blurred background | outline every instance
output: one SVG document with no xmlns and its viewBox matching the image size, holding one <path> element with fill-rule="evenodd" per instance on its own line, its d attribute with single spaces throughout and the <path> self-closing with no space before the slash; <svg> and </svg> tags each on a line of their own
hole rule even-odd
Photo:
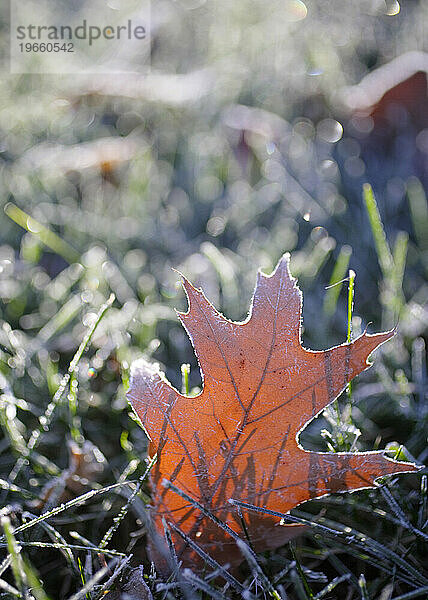
<svg viewBox="0 0 428 600">
<path fill-rule="evenodd" d="M 2 421 L 5 435 L 0 444 L 0 471 L 7 477 L 58 386 L 59 381 L 101 306 L 112 292 L 116 299 L 99 324 L 79 365 L 75 397 L 64 395 L 38 442 L 38 454 L 14 474 L 15 480 L 39 497 L 44 485 L 69 464 L 68 437 L 81 446 L 87 439 L 108 458 L 102 481 L 113 482 L 131 460 L 144 457 L 145 435 L 129 417 L 125 394 L 130 362 L 141 355 L 160 362 L 174 386 L 181 388 L 181 363 L 191 363 L 190 388 L 199 387 L 201 379 L 192 347 L 174 312 L 186 305 L 176 269 L 189 277 L 228 318 L 240 320 L 246 317 L 258 267 L 269 273 L 283 252 L 292 252 L 291 269 L 304 293 L 304 346 L 319 350 L 345 341 L 347 332 L 347 280 L 349 268 L 356 272 L 353 335 L 368 327 L 371 332 L 398 325 L 398 335 L 379 352 L 374 367 L 357 382 L 353 397 L 342 410 L 362 432 L 358 449 L 406 445 L 408 456 L 426 460 L 425 343 L 427 331 L 428 212 L 425 194 L 428 186 L 427 24 L 428 4 L 420 0 L 388 0 L 351 2 L 307 0 L 153 0 L 151 73 L 104 76 L 9 75 L 4 70 L 0 83 L 0 372 Z M 306 431 L 305 446 L 325 450 L 337 440 L 327 414 Z M 84 535 L 95 540 L 98 525 L 90 520 Z M 370 195 L 363 201 L 363 183 L 371 183 L 377 204 Z M 2 47 L 7 49 L 7 22 L 3 20 Z"/>
</svg>

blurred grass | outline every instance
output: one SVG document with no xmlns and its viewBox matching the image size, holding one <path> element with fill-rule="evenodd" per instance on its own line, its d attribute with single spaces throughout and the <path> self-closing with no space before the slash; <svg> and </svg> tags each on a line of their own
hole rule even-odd
<svg viewBox="0 0 428 600">
<path fill-rule="evenodd" d="M 25 598 L 35 572 L 42 583 L 39 598 L 70 598 L 102 571 L 114 589 L 129 567 L 144 563 L 146 581 L 156 598 L 205 595 L 233 597 L 232 591 L 207 575 L 186 573 L 169 583 L 149 567 L 145 551 L 147 487 L 140 486 L 146 470 L 147 437 L 132 417 L 125 398 L 131 361 L 142 355 L 160 362 L 175 387 L 191 391 L 202 384 L 194 353 L 173 311 L 186 306 L 174 267 L 199 286 L 223 313 L 234 320 L 246 317 L 257 268 L 269 271 L 283 252 L 292 251 L 291 269 L 304 293 L 304 346 L 324 349 L 347 339 L 348 298 L 342 282 L 350 268 L 356 273 L 352 333 L 397 326 L 397 336 L 377 353 L 373 368 L 355 381 L 351 401 L 339 400 L 340 424 L 324 415 L 303 431 L 302 442 L 306 448 L 338 450 L 344 442 L 358 449 L 384 448 L 421 463 L 427 460 L 426 368 L 428 239 L 426 151 L 418 150 L 424 137 L 409 118 L 405 128 L 398 128 L 386 151 L 359 133 L 339 100 L 342 87 L 356 84 L 369 71 L 410 49 L 426 50 L 423 24 L 427 18 L 427 4 L 416 0 L 403 3 L 395 15 L 391 2 L 273 2 L 269 7 L 253 0 L 164 1 L 153 4 L 152 73 L 146 78 L 123 76 L 112 78 L 6 76 L 0 81 L 0 204 L 0 372 L 0 464 L 2 520 L 7 538 L 0 542 L 6 562 L 0 563 L 0 595 Z M 428 574 L 423 572 L 426 553 L 427 498 L 425 475 L 404 475 L 384 483 L 400 508 L 376 490 L 316 500 L 301 507 L 316 523 L 356 532 L 354 541 L 324 536 L 315 528 L 289 547 L 258 557 L 263 576 L 250 558 L 240 576 L 255 597 L 274 592 L 285 598 L 375 598 L 424 597 Z M 101 580 L 84 593 L 95 599 L 103 593 Z M 106 556 L 115 556 L 119 562 L 106 568 Z M 109 309 L 98 311 L 114 293 Z M 22 576 L 13 576 L 19 561 Z M 109 549 L 99 547 L 107 538 Z"/>
</svg>

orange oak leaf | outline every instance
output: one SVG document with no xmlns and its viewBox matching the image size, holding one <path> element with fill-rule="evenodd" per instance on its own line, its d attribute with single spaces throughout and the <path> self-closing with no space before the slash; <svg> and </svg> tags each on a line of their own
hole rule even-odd
<svg viewBox="0 0 428 600">
<path fill-rule="evenodd" d="M 270 277 L 259 272 L 249 315 L 243 323 L 232 322 L 219 313 L 207 299 L 183 277 L 183 283 L 189 303 L 188 313 L 177 313 L 191 340 L 198 358 L 203 380 L 203 391 L 196 397 L 185 397 L 171 386 L 157 367 L 139 359 L 133 364 L 131 385 L 128 397 L 150 439 L 149 453 L 158 457 L 152 472 L 154 519 L 158 533 L 163 534 L 162 518 L 183 532 L 213 557 L 229 563 L 239 561 L 235 542 L 198 509 L 172 490 L 161 485 L 165 477 L 237 532 L 242 532 L 242 520 L 228 500 L 233 499 L 283 513 L 308 500 L 332 493 L 374 487 L 375 478 L 391 474 L 419 470 L 416 465 L 387 459 L 381 451 L 357 453 L 324 453 L 303 450 L 298 440 L 299 434 L 308 423 L 337 398 L 351 379 L 368 367 L 367 358 L 374 349 L 394 335 L 392 331 L 373 335 L 363 334 L 352 342 L 323 351 L 306 350 L 301 344 L 301 323 L 302 295 L 288 269 L 289 256 L 285 254 Z M 278 547 L 294 536 L 301 526 L 280 525 L 280 518 L 248 511 L 245 518 L 252 545 L 258 550 Z M 188 563 L 196 560 L 195 552 L 178 536 L 173 535 L 179 558 Z"/>
</svg>

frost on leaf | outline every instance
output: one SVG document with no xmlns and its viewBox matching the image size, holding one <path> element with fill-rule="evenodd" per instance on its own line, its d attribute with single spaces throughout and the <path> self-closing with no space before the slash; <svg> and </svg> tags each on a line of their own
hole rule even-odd
<svg viewBox="0 0 428 600">
<path fill-rule="evenodd" d="M 374 487 L 376 477 L 418 470 L 414 464 L 390 460 L 380 452 L 348 453 L 322 453 L 303 450 L 298 441 L 299 432 L 340 394 L 351 380 L 369 366 L 367 358 L 374 349 L 393 336 L 393 331 L 371 335 L 365 333 L 353 341 L 324 351 L 311 351 L 302 347 L 300 336 L 302 295 L 288 269 L 288 256 L 284 255 L 270 277 L 259 272 L 248 319 L 241 323 L 231 322 L 218 312 L 202 293 L 184 279 L 183 283 L 189 302 L 188 312 L 178 314 L 193 344 L 202 372 L 203 390 L 197 397 L 185 397 L 173 388 L 157 368 L 143 360 L 134 363 L 129 398 L 150 439 L 150 455 L 157 453 L 158 459 L 152 471 L 154 521 L 159 534 L 163 536 L 162 517 L 180 529 L 220 562 L 233 562 L 236 548 L 234 541 L 196 508 L 172 491 L 161 486 L 164 478 L 194 498 L 238 533 L 242 533 L 242 522 L 235 508 L 227 501 L 231 498 L 272 510 L 285 513 L 305 501 L 331 493 Z M 278 518 L 253 512 L 244 515 L 252 544 L 258 550 L 278 547 L 295 535 L 300 526 L 280 526 Z M 179 536 L 173 536 L 179 558 L 189 564 L 196 559 L 196 555 Z"/>
</svg>

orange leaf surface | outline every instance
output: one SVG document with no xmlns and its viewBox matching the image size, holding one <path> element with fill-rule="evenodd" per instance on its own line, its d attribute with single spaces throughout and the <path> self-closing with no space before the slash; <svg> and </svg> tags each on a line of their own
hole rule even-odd
<svg viewBox="0 0 428 600">
<path fill-rule="evenodd" d="M 207 552 L 224 563 L 238 561 L 235 543 L 227 534 L 182 497 L 161 485 L 164 477 L 192 497 L 238 533 L 242 533 L 242 522 L 235 508 L 228 502 L 230 498 L 272 510 L 286 513 L 303 502 L 326 494 L 374 487 L 375 478 L 391 474 L 419 470 L 414 464 L 390 460 L 380 452 L 348 453 L 322 453 L 303 450 L 297 439 L 301 430 L 342 392 L 350 380 L 368 367 L 367 358 L 374 349 L 394 335 L 393 331 L 371 335 L 365 333 L 353 341 L 324 351 L 313 351 L 303 348 L 300 339 L 302 296 L 289 272 L 287 254 L 269 277 L 259 272 L 249 315 L 243 323 L 231 322 L 218 312 L 202 293 L 184 279 L 183 283 L 189 302 L 188 313 L 177 313 L 192 342 L 199 361 L 203 379 L 203 390 L 197 397 L 185 397 L 173 388 L 157 368 L 143 360 L 134 362 L 129 398 L 150 439 L 150 454 L 158 453 L 158 460 L 152 472 L 154 519 L 159 534 L 163 535 L 162 517 L 185 533 Z M 277 517 L 251 512 L 244 515 L 252 544 L 258 550 L 278 547 L 294 536 L 301 526 L 281 526 Z M 196 555 L 179 536 L 173 536 L 179 558 L 189 563 L 196 560 Z"/>
</svg>

